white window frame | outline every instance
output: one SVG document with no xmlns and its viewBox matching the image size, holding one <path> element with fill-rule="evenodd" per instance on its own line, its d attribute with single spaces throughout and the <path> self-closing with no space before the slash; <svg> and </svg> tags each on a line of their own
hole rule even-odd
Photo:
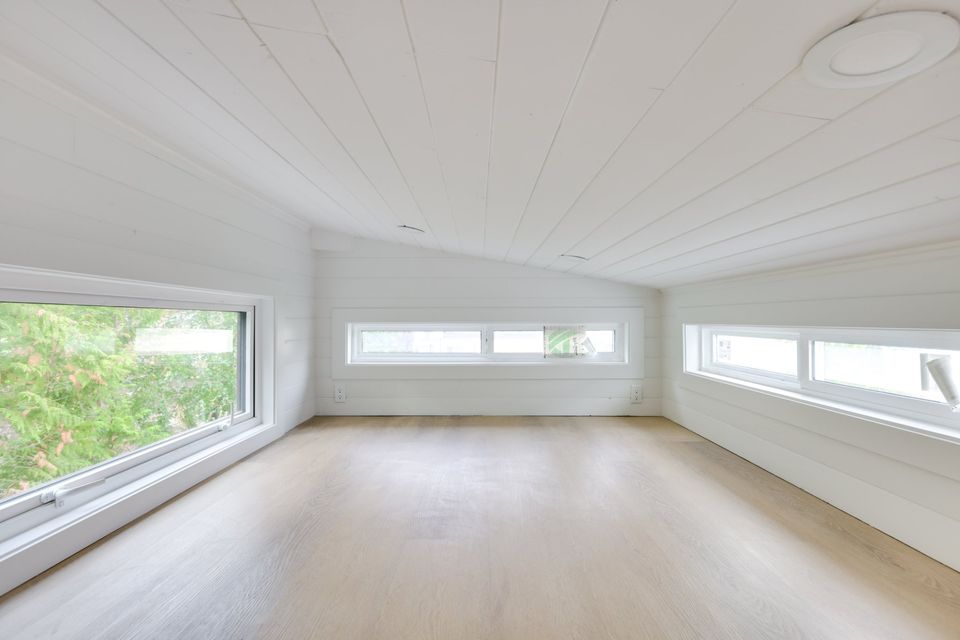
<svg viewBox="0 0 960 640">
<path fill-rule="evenodd" d="M 526 380 L 530 379 L 643 380 L 646 367 L 645 311 L 643 307 L 609 307 L 509 306 L 500 301 L 493 301 L 489 304 L 468 306 L 434 306 L 424 303 L 414 307 L 344 307 L 331 309 L 331 374 L 334 381 L 364 380 Z M 590 362 L 576 358 L 539 359 L 535 362 L 496 362 L 474 363 L 443 362 L 414 364 L 400 363 L 350 363 L 350 327 L 351 323 L 493 324 L 518 326 L 616 324 L 624 324 L 626 362 Z"/>
<path fill-rule="evenodd" d="M 748 328 L 744 327 L 702 326 L 700 333 L 701 339 L 700 352 L 703 356 L 699 366 L 700 370 L 759 383 L 766 382 L 775 382 L 779 384 L 789 385 L 797 382 L 801 367 L 800 362 L 800 333 L 794 329 L 766 327 Z M 798 376 L 794 376 L 755 368 L 715 362 L 712 357 L 714 338 L 718 335 L 726 335 L 761 338 L 796 340 L 798 345 L 797 361 L 798 365 Z"/>
<path fill-rule="evenodd" d="M 262 424 L 273 411 L 272 397 L 264 393 L 264 361 L 272 361 L 273 354 L 263 339 L 272 311 L 272 301 L 257 296 L 155 284 L 0 265 L 4 286 L 0 291 L 0 302 L 10 302 L 151 308 L 172 308 L 239 312 L 245 314 L 244 339 L 242 350 L 244 410 L 229 417 L 223 418 L 42 484 L 0 502 L 0 542 L 22 534 L 175 463 Z"/>
<path fill-rule="evenodd" d="M 471 362 L 480 356 L 478 354 L 460 353 L 428 353 L 420 354 L 398 353 L 364 354 L 361 350 L 360 332 L 367 330 L 382 331 L 474 331 L 480 333 L 481 352 L 484 348 L 484 327 L 478 324 L 464 323 L 352 323 L 348 325 L 350 334 L 348 340 L 350 351 L 349 362 L 358 364 L 393 363 L 409 364 L 414 363 Z"/>
<path fill-rule="evenodd" d="M 494 353 L 494 331 L 542 331 L 553 326 L 573 326 L 568 323 L 534 323 L 498 322 L 476 323 L 463 322 L 425 323 L 408 322 L 404 323 L 350 322 L 347 325 L 348 365 L 372 365 L 395 364 L 411 365 L 456 364 L 469 365 L 504 364 L 553 365 L 565 362 L 575 362 L 579 364 L 612 363 L 623 364 L 627 362 L 628 323 L 591 322 L 575 323 L 586 331 L 614 330 L 614 352 L 589 354 L 560 358 L 547 357 L 542 353 Z M 426 353 L 422 354 L 400 353 L 370 354 L 361 352 L 361 333 L 366 330 L 389 331 L 475 331 L 480 333 L 481 353 Z"/>
<path fill-rule="evenodd" d="M 877 414 L 892 417 L 896 422 L 900 419 L 946 427 L 951 430 L 960 430 L 960 418 L 946 403 L 814 379 L 814 342 L 828 342 L 928 349 L 960 350 L 960 331 L 885 329 L 821 327 L 781 327 L 737 325 L 686 324 L 684 328 L 684 372 L 690 374 L 718 378 L 734 383 L 741 381 L 770 390 L 781 390 L 804 397 L 828 406 L 841 406 L 873 417 Z M 772 372 L 715 363 L 712 356 L 713 336 L 719 334 L 782 338 L 797 340 L 797 377 L 785 376 Z"/>
</svg>

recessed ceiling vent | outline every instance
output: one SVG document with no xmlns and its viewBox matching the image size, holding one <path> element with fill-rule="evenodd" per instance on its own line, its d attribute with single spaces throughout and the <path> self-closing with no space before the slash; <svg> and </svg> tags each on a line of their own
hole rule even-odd
<svg viewBox="0 0 960 640">
<path fill-rule="evenodd" d="M 907 11 L 881 15 L 856 22 L 829 35 L 813 46 L 803 59 L 802 68 L 807 79 L 816 85 L 832 88 L 854 88 L 878 85 L 896 81 L 922 71 L 936 64 L 953 52 L 960 40 L 960 24 L 948 14 L 931 11 Z"/>
</svg>

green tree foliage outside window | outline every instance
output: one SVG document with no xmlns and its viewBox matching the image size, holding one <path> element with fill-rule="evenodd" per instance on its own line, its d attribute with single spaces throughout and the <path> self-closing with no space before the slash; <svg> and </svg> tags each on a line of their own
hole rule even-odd
<svg viewBox="0 0 960 640">
<path fill-rule="evenodd" d="M 0 303 L 0 498 L 6 498 L 46 482 L 148 445 L 230 414 L 236 404 L 237 382 L 236 339 L 240 315 L 235 312 L 21 303 Z M 182 350 L 176 347 L 177 335 L 190 335 L 192 344 Z M 144 335 L 152 331 L 153 347 L 145 348 Z"/>
<path fill-rule="evenodd" d="M 596 350 L 590 340 L 583 326 L 552 327 L 546 326 L 544 330 L 544 357 L 551 358 L 576 357 L 596 353 Z"/>
</svg>

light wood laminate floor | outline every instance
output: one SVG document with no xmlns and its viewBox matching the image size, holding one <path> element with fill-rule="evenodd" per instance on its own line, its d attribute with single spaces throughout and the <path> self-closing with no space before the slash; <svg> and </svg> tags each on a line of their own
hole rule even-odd
<svg viewBox="0 0 960 640">
<path fill-rule="evenodd" d="M 0 638 L 121 639 L 125 638 L 536 639 L 826 638 L 846 640 L 960 638 L 960 575 L 673 423 L 662 418 L 318 418 L 0 600 Z"/>
</svg>

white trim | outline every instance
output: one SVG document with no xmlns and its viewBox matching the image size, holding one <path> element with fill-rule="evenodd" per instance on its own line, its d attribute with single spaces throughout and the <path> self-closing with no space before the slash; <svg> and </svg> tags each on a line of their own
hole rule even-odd
<svg viewBox="0 0 960 640">
<path fill-rule="evenodd" d="M 416 309 L 342 308 L 332 310 L 332 345 L 331 368 L 334 379 L 541 379 L 547 378 L 570 379 L 642 379 L 644 375 L 644 313 L 641 307 L 544 309 L 540 308 L 513 307 L 480 309 L 460 308 Z M 350 326 L 366 323 L 443 325 L 453 323 L 477 325 L 534 326 L 575 324 L 594 325 L 623 325 L 623 361 L 607 361 L 579 358 L 538 359 L 523 361 L 508 360 L 479 362 L 475 360 L 467 362 L 449 359 L 443 362 L 401 363 L 392 362 L 360 363 L 351 362 Z"/>
<path fill-rule="evenodd" d="M 805 393 L 792 391 L 772 386 L 755 383 L 708 372 L 700 372 L 690 371 L 685 374 L 692 377 L 729 385 L 750 391 L 785 399 L 811 407 L 828 411 L 850 417 L 868 421 L 873 424 L 960 444 L 960 432 L 956 429 L 952 429 L 923 421 L 913 420 L 881 411 L 873 411 L 856 405 L 813 396 Z M 889 451 L 887 455 L 893 456 Z"/>
<path fill-rule="evenodd" d="M 766 327 L 749 328 L 738 326 L 702 325 L 700 329 L 701 338 L 699 356 L 699 370 L 720 374 L 752 381 L 764 381 L 775 380 L 784 385 L 791 386 L 797 384 L 798 376 L 740 365 L 717 362 L 713 355 L 715 338 L 719 335 L 723 335 L 777 339 L 796 341 L 799 345 L 801 337 L 798 331 L 789 329 Z M 799 373 L 800 354 L 798 350 L 797 357 L 797 368 Z"/>
<path fill-rule="evenodd" d="M 161 305 L 176 303 L 205 303 L 209 305 L 225 305 L 246 304 L 263 298 L 257 294 L 208 289 L 84 274 L 0 264 L 0 272 L 3 278 L 3 288 L 9 290 L 22 290 L 26 296 L 31 292 L 48 292 L 66 296 L 81 295 L 88 300 L 87 304 L 97 304 L 96 300 L 102 300 L 101 304 L 117 304 L 117 298 L 139 300 L 145 302 L 140 306 Z"/>
<path fill-rule="evenodd" d="M 739 424 L 735 426 L 713 412 L 687 401 L 664 399 L 663 415 L 825 501 L 955 569 L 960 570 L 960 522 L 941 513 L 864 480 L 836 465 L 830 466 L 808 455 L 800 454 L 767 432 L 776 427 L 767 413 L 760 414 L 755 424 Z M 882 434 L 898 441 L 898 451 L 913 450 L 897 430 L 892 429 Z M 936 452 L 943 451 L 942 443 L 924 438 L 920 443 Z M 848 426 L 846 422 L 838 425 L 836 417 L 826 413 L 825 417 L 829 427 Z M 699 389 L 686 389 L 695 399 L 704 392 Z M 728 401 L 702 396 L 713 404 Z M 784 423 L 784 429 L 802 429 L 794 424 Z M 875 444 L 876 437 L 865 440 L 865 444 Z M 806 421 L 807 426 L 818 424 L 816 420 Z M 911 437 L 909 444 L 916 445 L 916 439 Z M 841 433 L 844 429 L 835 428 L 834 432 Z M 951 457 L 956 451 L 948 451 Z"/>
<path fill-rule="evenodd" d="M 823 341 L 868 345 L 955 350 L 960 350 L 960 332 L 926 330 L 747 326 L 739 325 L 684 324 L 684 372 L 796 399 L 918 432 L 925 432 L 941 436 L 945 433 L 956 435 L 960 430 L 960 418 L 946 403 L 818 380 L 814 379 L 814 343 Z M 712 335 L 719 333 L 765 337 L 777 336 L 797 340 L 798 374 L 796 378 L 763 371 L 712 363 Z"/>
<path fill-rule="evenodd" d="M 198 428 L 41 485 L 7 501 L 0 508 L 8 513 L 0 525 L 0 593 L 45 569 L 193 484 L 278 437 L 275 412 L 275 369 L 276 339 L 273 298 L 267 296 L 168 285 L 12 266 L 0 265 L 4 286 L 0 291 L 0 300 L 9 301 L 116 306 L 227 310 L 246 312 L 245 352 L 247 412 Z M 166 495 L 145 507 L 124 505 L 129 496 L 145 487 L 152 487 L 150 496 Z M 209 460 L 226 460 L 193 468 L 195 462 Z M 102 512 L 112 514 L 101 524 L 95 516 Z M 225 453 L 235 446 L 239 447 L 235 458 Z M 42 494 L 63 499 L 43 502 Z M 187 477 L 199 478 L 190 484 L 182 484 Z M 251 449 L 239 443 L 261 443 Z M 50 545 L 49 540 L 62 540 L 67 542 Z"/>
<path fill-rule="evenodd" d="M 485 328 L 483 324 L 467 323 L 383 323 L 369 322 L 355 323 L 347 324 L 348 342 L 347 358 L 350 364 L 366 365 L 375 364 L 399 364 L 452 363 L 483 361 L 485 349 Z M 474 354 L 469 352 L 421 354 L 399 353 L 384 353 L 372 354 L 362 352 L 362 334 L 366 331 L 435 331 L 478 333 L 478 352 Z"/>
<path fill-rule="evenodd" d="M 438 415 L 443 416 L 519 416 L 660 416 L 660 397 L 644 397 L 641 403 L 632 403 L 628 396 L 629 388 L 635 380 L 623 379 L 622 395 L 612 394 L 608 397 L 535 396 L 525 397 L 508 397 L 440 396 L 364 397 L 358 402 L 337 403 L 331 398 L 322 398 L 318 400 L 317 415 L 406 416 Z"/>
<path fill-rule="evenodd" d="M 627 344 L 628 327 L 626 323 L 578 323 L 586 331 L 597 331 L 608 330 L 614 332 L 615 347 L 613 352 L 582 355 L 572 355 L 568 358 L 550 358 L 545 356 L 541 338 L 541 350 L 537 352 L 497 353 L 494 349 L 495 333 L 501 331 L 534 331 L 543 333 L 552 326 L 547 323 L 492 322 L 481 323 L 439 322 L 419 323 L 347 322 L 348 342 L 347 356 L 349 365 L 403 364 L 410 365 L 439 364 L 521 364 L 556 365 L 563 361 L 573 360 L 583 364 L 610 363 L 624 363 L 628 361 Z M 455 353 L 370 353 L 362 351 L 362 334 L 367 331 L 430 331 L 469 332 L 479 334 L 479 351 Z"/>
<path fill-rule="evenodd" d="M 126 485 L 191 455 L 216 445 L 260 424 L 255 418 L 221 431 L 218 423 L 210 424 L 194 437 L 182 439 L 177 438 L 164 440 L 126 455 L 110 459 L 74 473 L 37 486 L 11 499 L 9 504 L 4 504 L 4 518 L 0 523 L 0 542 L 30 530 L 100 497 L 121 489 Z M 63 489 L 72 493 L 58 505 L 55 500 L 45 499 L 45 494 L 55 495 Z M 181 435 L 194 435 L 188 432 Z"/>
<path fill-rule="evenodd" d="M 762 386 L 730 380 L 708 374 L 691 374 L 682 375 L 676 386 L 679 391 L 719 401 L 747 412 L 854 447 L 960 482 L 960 469 L 955 461 L 960 452 L 960 434 L 943 429 L 938 432 L 928 429 L 926 424 L 913 427 L 903 421 L 887 422 L 881 414 L 871 416 L 863 411 L 813 401 L 808 397 Z"/>
<path fill-rule="evenodd" d="M 283 435 L 283 431 L 277 424 L 256 427 L 156 471 L 46 523 L 18 536 L 0 542 L 0 595 L 44 571 L 214 474 L 258 450 Z"/>
</svg>

